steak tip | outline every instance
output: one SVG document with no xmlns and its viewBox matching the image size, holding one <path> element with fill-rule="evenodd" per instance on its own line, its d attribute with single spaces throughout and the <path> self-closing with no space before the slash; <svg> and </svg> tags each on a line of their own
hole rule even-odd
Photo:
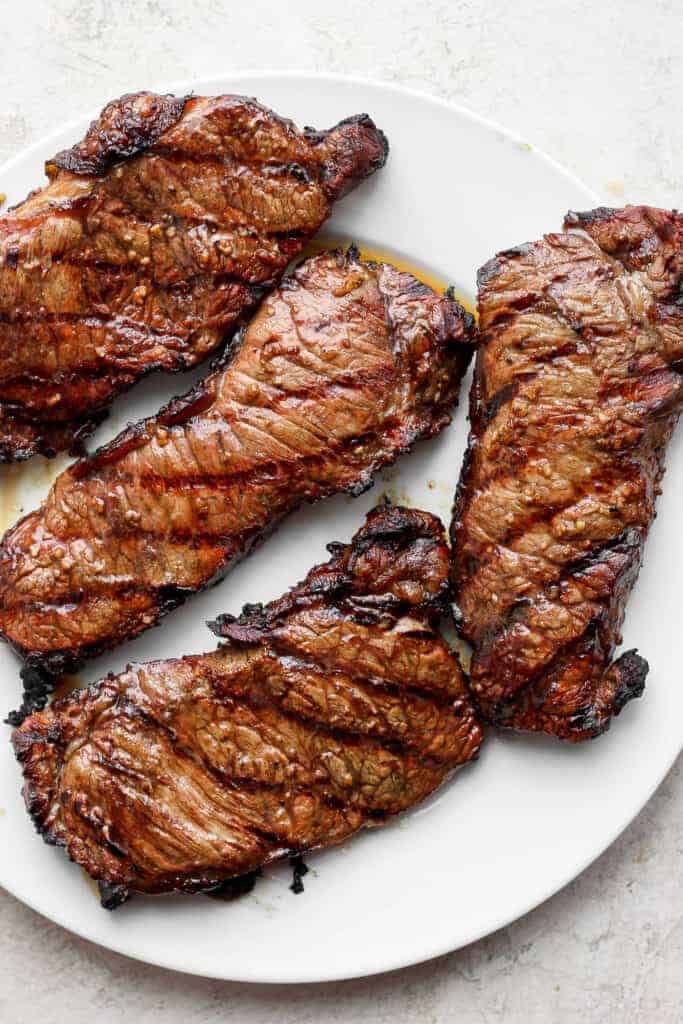
<svg viewBox="0 0 683 1024">
<path fill-rule="evenodd" d="M 534 243 L 526 242 L 500 251 L 480 268 L 477 273 L 477 286 L 479 290 L 499 274 L 508 260 L 527 255 L 534 248 Z"/>
<path fill-rule="evenodd" d="M 458 318 L 462 321 L 462 327 L 465 340 L 472 341 L 472 333 L 476 323 L 474 315 L 467 310 L 465 308 L 458 298 L 456 289 L 454 285 L 450 285 L 445 289 L 444 296 L 451 304 L 454 308 L 454 312 Z"/>
<path fill-rule="evenodd" d="M 260 643 L 263 639 L 267 631 L 267 616 L 263 604 L 245 604 L 239 617 L 226 613 L 221 614 L 214 620 L 207 621 L 206 625 L 219 638 L 229 640 L 235 644 L 248 646 Z"/>
<path fill-rule="evenodd" d="M 325 192 L 330 200 L 341 198 L 357 186 L 361 181 L 375 173 L 385 165 L 389 152 L 389 144 L 385 133 L 377 127 L 367 113 L 346 117 L 326 132 L 309 132 L 308 139 L 313 145 L 320 145 L 322 156 L 323 181 Z"/>
<path fill-rule="evenodd" d="M 351 545 L 358 550 L 364 550 L 376 542 L 395 541 L 402 539 L 408 540 L 429 532 L 432 525 L 436 525 L 436 517 L 401 505 L 395 504 L 385 495 L 381 503 L 372 508 L 367 515 L 365 523 L 353 538 Z"/>
<path fill-rule="evenodd" d="M 630 700 L 640 698 L 644 693 L 646 678 L 649 671 L 649 664 L 646 659 L 639 655 L 636 649 L 632 649 L 623 653 L 614 664 L 613 669 L 617 675 L 618 683 L 614 696 L 614 714 L 619 714 L 623 708 Z"/>
<path fill-rule="evenodd" d="M 503 261 L 500 253 L 490 259 L 477 270 L 477 288 L 481 289 L 491 280 L 499 274 L 503 266 Z"/>
<path fill-rule="evenodd" d="M 645 688 L 645 682 L 649 669 L 649 664 L 634 648 L 623 653 L 607 670 L 606 677 L 612 677 L 615 681 L 610 700 L 602 703 L 597 700 L 578 709 L 570 718 L 570 731 L 565 738 L 575 742 L 587 739 L 595 739 L 609 730 L 613 718 L 619 715 L 627 703 L 642 696 Z"/>
<path fill-rule="evenodd" d="M 366 111 L 356 115 L 351 115 L 341 120 L 333 130 L 342 128 L 346 129 L 350 128 L 363 134 L 367 139 L 377 149 L 375 165 L 373 171 L 381 168 L 387 161 L 390 150 L 390 146 L 388 138 L 384 131 L 377 126 L 373 119 Z"/>
<path fill-rule="evenodd" d="M 583 211 L 568 210 L 563 222 L 565 228 L 580 227 L 584 225 L 612 219 L 618 210 L 605 206 Z"/>
</svg>

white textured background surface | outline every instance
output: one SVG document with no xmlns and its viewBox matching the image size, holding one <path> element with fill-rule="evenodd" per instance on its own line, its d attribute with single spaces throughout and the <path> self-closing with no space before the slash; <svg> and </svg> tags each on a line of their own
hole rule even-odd
<svg viewBox="0 0 683 1024">
<path fill-rule="evenodd" d="M 681 12 L 679 0 L 582 0 L 454 0 L 450 2 L 391 0 L 298 0 L 291 4 L 232 0 L 0 0 L 0 162 L 56 126 L 125 91 L 229 70 L 271 68 L 335 71 L 402 82 L 456 101 L 511 128 L 564 163 L 614 205 L 629 199 L 675 207 L 683 158 Z M 243 986 L 189 978 L 137 964 L 77 940 L 0 892 L 0 1020 L 5 1024 L 151 1021 L 253 1024 L 339 1024 L 343 1022 L 552 1024 L 580 1020 L 585 1024 L 678 1024 L 683 1018 L 683 790 L 679 763 L 635 823 L 582 878 L 524 919 L 472 947 L 429 964 L 366 981 L 297 988 Z"/>
</svg>

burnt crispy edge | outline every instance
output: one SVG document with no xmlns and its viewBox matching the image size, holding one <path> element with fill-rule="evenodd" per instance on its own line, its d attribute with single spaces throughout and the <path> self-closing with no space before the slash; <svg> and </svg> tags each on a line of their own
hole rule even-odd
<svg viewBox="0 0 683 1024">
<path fill-rule="evenodd" d="M 619 715 L 628 702 L 643 695 L 649 668 L 647 660 L 640 655 L 636 649 L 631 649 L 622 653 L 606 669 L 606 675 L 613 678 L 616 684 L 607 705 L 600 706 L 599 699 L 580 708 L 567 720 L 566 739 L 577 741 L 597 738 L 609 729 L 613 718 Z"/>
<path fill-rule="evenodd" d="M 46 165 L 47 176 L 53 176 L 59 168 L 79 175 L 100 177 L 118 160 L 129 159 L 142 153 L 157 141 L 163 133 L 180 120 L 189 96 L 177 97 L 170 94 L 160 95 L 143 91 L 138 93 L 129 93 L 109 102 L 89 127 L 84 139 L 70 148 L 59 152 Z"/>
<path fill-rule="evenodd" d="M 579 211 L 571 210 L 566 213 L 564 220 L 564 226 L 567 228 L 579 228 L 596 222 L 600 222 L 612 220 L 618 209 L 610 207 L 601 206 L 585 211 Z"/>
<path fill-rule="evenodd" d="M 194 894 L 203 894 L 213 899 L 225 902 L 231 902 L 251 892 L 262 874 L 262 867 L 253 871 L 226 879 L 220 882 L 207 884 L 196 889 Z M 128 901 L 133 895 L 135 891 L 122 884 L 112 884 L 101 879 L 96 882 L 100 898 L 100 904 L 103 909 L 113 911 Z M 295 877 L 296 879 L 296 866 L 294 866 Z M 296 891 L 303 891 L 303 884 L 300 889 Z"/>
<path fill-rule="evenodd" d="M 166 426 L 182 424 L 209 407 L 213 399 L 214 374 L 223 371 L 237 356 L 249 325 L 243 325 L 214 360 L 211 373 L 184 395 L 172 399 L 158 412 L 125 428 L 119 435 L 70 467 L 68 471 L 78 478 L 93 472 L 144 444 L 149 426 L 156 423 Z M 80 648 L 78 653 L 62 649 L 41 655 L 17 644 L 11 645 L 24 664 L 19 673 L 25 688 L 21 705 L 9 713 L 5 721 L 17 727 L 27 715 L 44 707 L 60 676 L 75 671 L 86 661 L 118 645 L 119 641 L 96 643 Z M 441 300 L 448 303 L 448 314 L 444 317 L 447 336 L 442 340 L 458 349 L 458 365 L 454 372 L 459 386 L 475 350 L 477 333 L 474 319 L 448 289 Z M 433 437 L 450 422 L 450 411 L 442 406 L 433 410 L 434 414 L 428 427 L 406 434 L 402 447 L 396 449 L 391 459 L 378 459 L 362 471 L 354 482 L 331 493 L 357 497 L 371 488 L 378 470 L 392 465 L 418 442 Z M 277 520 L 247 538 L 238 556 L 222 565 L 215 577 L 196 590 L 167 586 L 158 590 L 157 623 L 193 595 L 219 583 L 239 561 L 246 557 L 280 525 Z M 330 250 L 309 259 L 334 258 L 351 263 L 379 266 L 375 261 L 360 260 L 356 246 L 350 246 L 348 250 Z M 415 278 L 415 284 L 427 294 L 439 294 Z M 451 406 L 457 406 L 457 390 Z M 133 639 L 137 634 L 127 635 L 126 640 Z M 322 494 L 316 501 L 330 495 Z M 306 265 L 306 260 L 297 270 Z"/>
<path fill-rule="evenodd" d="M 84 419 L 66 421 L 62 423 L 50 423 L 26 420 L 15 414 L 10 406 L 3 406 L 0 412 L 0 464 L 23 462 L 36 455 L 51 459 L 60 452 L 67 451 L 70 456 L 81 457 L 85 450 L 84 442 L 104 420 L 109 412 L 105 409 L 95 410 Z"/>
<path fill-rule="evenodd" d="M 70 148 L 61 151 L 46 163 L 46 172 L 51 178 L 61 169 L 83 176 L 101 177 L 116 162 L 133 158 L 143 153 L 157 142 L 165 132 L 179 122 L 192 95 L 179 96 L 143 91 L 125 94 L 109 102 L 89 127 L 84 138 Z M 307 127 L 301 133 L 292 120 L 284 117 L 250 97 L 231 93 L 228 99 L 240 101 L 264 113 L 287 131 L 305 140 L 314 148 L 320 147 L 323 152 L 321 183 L 330 201 L 341 197 L 385 164 L 389 151 L 388 139 L 367 113 L 348 116 L 326 131 Z"/>
</svg>

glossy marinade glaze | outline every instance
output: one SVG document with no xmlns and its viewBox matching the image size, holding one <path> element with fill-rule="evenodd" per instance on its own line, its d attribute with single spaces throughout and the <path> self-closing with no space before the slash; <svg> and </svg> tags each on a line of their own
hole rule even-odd
<svg viewBox="0 0 683 1024">
<path fill-rule="evenodd" d="M 297 505 L 343 491 L 358 493 L 370 485 L 377 470 L 446 426 L 473 348 L 473 322 L 458 303 L 385 264 L 361 261 L 353 250 L 324 254 L 306 261 L 268 297 L 224 364 L 188 395 L 128 430 L 90 457 L 73 464 L 58 478 L 41 509 L 22 518 L 0 544 L 0 630 L 27 662 L 23 678 L 37 697 L 50 677 L 72 669 L 85 658 L 141 632 L 193 592 L 213 582 Z"/>
<path fill-rule="evenodd" d="M 26 805 L 45 841 L 59 845 L 100 884 L 105 905 L 112 907 L 134 892 L 211 891 L 282 856 L 338 843 L 364 826 L 378 825 L 423 799 L 460 766 L 476 757 L 482 737 L 458 661 L 438 633 L 438 618 L 447 606 L 448 550 L 439 520 L 426 513 L 383 505 L 373 510 L 349 545 L 330 544 L 332 557 L 282 598 L 266 606 L 246 606 L 240 617 L 223 616 L 213 628 L 226 642 L 212 654 L 132 666 L 29 717 L 13 735 L 14 748 L 23 768 Z"/>
<path fill-rule="evenodd" d="M 257 305 L 265 289 L 272 287 L 329 215 L 333 202 L 386 162 L 387 140 L 366 115 L 349 118 L 327 132 L 303 131 L 251 99 L 239 96 L 177 97 L 143 92 L 125 96 L 107 105 L 81 142 L 46 163 L 49 183 L 0 218 L 0 462 L 75 448 L 103 417 L 112 399 L 150 371 L 188 369 L 217 348 Z"/>
<path fill-rule="evenodd" d="M 613 660 L 628 596 L 637 575 L 662 476 L 665 448 L 683 406 L 683 307 L 680 302 L 683 273 L 683 218 L 675 212 L 638 207 L 620 210 L 602 209 L 567 216 L 566 226 L 584 232 L 556 234 L 500 254 L 479 271 L 480 344 L 471 399 L 471 438 L 454 506 L 452 579 L 461 633 L 473 646 L 470 686 L 487 719 L 507 727 L 548 732 L 572 741 L 600 734 L 629 699 L 642 693 L 648 663 L 632 650 Z"/>
</svg>

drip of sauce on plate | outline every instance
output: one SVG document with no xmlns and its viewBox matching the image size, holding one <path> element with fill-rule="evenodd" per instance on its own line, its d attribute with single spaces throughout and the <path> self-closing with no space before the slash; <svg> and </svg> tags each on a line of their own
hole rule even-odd
<svg viewBox="0 0 683 1024">
<path fill-rule="evenodd" d="M 37 456 L 28 462 L 23 463 L 0 466 L 0 536 L 15 523 L 26 507 L 27 511 L 38 506 L 56 478 L 71 460 L 66 455 L 49 460 Z M 38 498 L 35 492 L 39 492 Z"/>
<path fill-rule="evenodd" d="M 362 259 L 373 261 L 390 263 L 402 272 L 408 272 L 438 293 L 442 293 L 451 285 L 456 298 L 467 311 L 476 317 L 476 308 L 470 299 L 458 288 L 442 276 L 403 256 L 370 244 L 354 240 Z M 308 244 L 297 262 L 330 249 L 340 248 L 345 249 L 351 244 L 353 239 L 321 235 Z"/>
<path fill-rule="evenodd" d="M 60 677 L 60 681 L 54 689 L 51 698 L 51 702 L 61 699 L 78 689 L 82 688 L 85 684 L 84 680 L 79 676 L 75 674 L 67 674 Z"/>
</svg>

